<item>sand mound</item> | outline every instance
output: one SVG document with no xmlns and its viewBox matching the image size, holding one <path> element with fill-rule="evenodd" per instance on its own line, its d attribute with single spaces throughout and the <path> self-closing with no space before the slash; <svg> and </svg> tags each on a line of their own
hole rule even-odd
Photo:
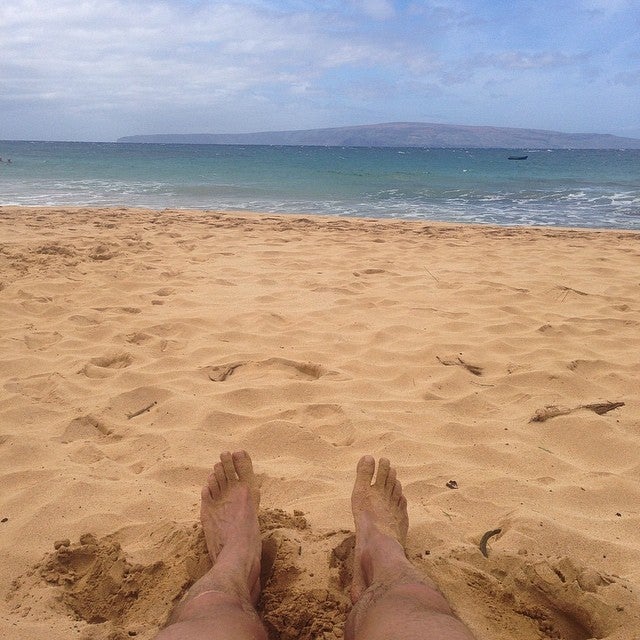
<svg viewBox="0 0 640 640">
<path fill-rule="evenodd" d="M 151 639 L 190 586 L 211 566 L 200 527 L 166 523 L 153 529 L 139 527 L 99 539 L 87 532 L 74 544 L 67 539 L 54 542 L 55 550 L 14 582 L 8 598 L 16 615 L 40 615 L 46 619 L 57 613 L 78 622 L 82 639 L 117 640 L 134 637 Z M 425 574 L 437 577 L 442 589 L 481 637 L 547 638 L 551 640 L 587 640 L 591 638 L 629 639 L 640 622 L 640 601 L 631 582 L 578 565 L 569 557 L 552 559 L 523 550 L 517 555 L 505 555 L 494 549 L 484 557 L 479 547 L 465 546 L 439 553 L 413 553 L 412 560 Z M 263 591 L 257 608 L 271 640 L 331 640 L 341 638 L 350 605 L 349 594 L 355 537 L 347 530 L 313 533 L 302 513 L 266 509 L 259 514 L 263 538 Z M 117 538 L 126 539 L 133 552 L 126 553 Z"/>
<path fill-rule="evenodd" d="M 77 622 L 76 629 L 82 629 L 81 638 L 113 640 L 135 637 L 150 638 L 165 624 L 171 610 L 191 586 L 211 566 L 200 526 L 187 527 L 165 522 L 157 528 L 138 527 L 99 538 L 90 533 L 82 534 L 78 542 L 63 539 L 55 542 L 53 550 L 25 574 L 14 580 L 8 597 L 13 613 L 48 619 L 57 613 Z M 345 539 L 345 532 L 334 532 L 320 536 L 312 533 L 301 513 L 288 514 L 281 510 L 264 510 L 259 514 L 263 535 L 263 592 L 258 607 L 271 639 L 341 637 L 349 603 L 344 575 L 344 556 L 340 559 L 334 552 L 335 541 Z M 118 539 L 127 539 L 131 552 L 125 552 Z"/>
</svg>

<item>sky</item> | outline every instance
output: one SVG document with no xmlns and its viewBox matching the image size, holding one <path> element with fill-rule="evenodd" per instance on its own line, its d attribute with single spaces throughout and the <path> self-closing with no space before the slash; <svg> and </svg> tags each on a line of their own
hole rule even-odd
<svg viewBox="0 0 640 640">
<path fill-rule="evenodd" d="M 569 132 L 604 133 L 640 138 L 640 1 L 629 0 L 226 0 L 4 0 L 0 5 L 0 139 L 110 141 L 126 135 L 161 133 L 225 133 L 301 129 L 401 121 L 534 128 Z"/>
</svg>

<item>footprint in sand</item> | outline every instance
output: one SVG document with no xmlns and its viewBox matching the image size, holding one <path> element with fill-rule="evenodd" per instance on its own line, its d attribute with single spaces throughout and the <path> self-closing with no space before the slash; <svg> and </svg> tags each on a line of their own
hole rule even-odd
<svg viewBox="0 0 640 640">
<path fill-rule="evenodd" d="M 24 336 L 24 340 L 26 345 L 29 350 L 43 350 L 55 344 L 64 337 L 58 332 L 35 331 Z"/>
<path fill-rule="evenodd" d="M 89 378 L 105 378 L 110 377 L 115 374 L 117 370 L 129 367 L 134 361 L 133 356 L 125 352 L 94 358 L 81 369 L 78 373 L 83 373 Z"/>
<path fill-rule="evenodd" d="M 90 415 L 86 415 L 74 419 L 70 421 L 62 435 L 54 439 L 63 443 L 70 443 L 79 440 L 87 440 L 99 438 L 121 439 L 121 436 L 114 436 L 113 431 L 106 423 Z"/>
<path fill-rule="evenodd" d="M 355 428 L 343 408 L 339 404 L 317 403 L 307 405 L 298 411 L 298 421 L 306 426 L 309 431 L 335 447 L 351 446 L 355 440 Z"/>
<path fill-rule="evenodd" d="M 96 261 L 106 261 L 111 259 L 117 255 L 109 246 L 102 244 L 94 247 L 89 254 L 89 258 Z"/>
<path fill-rule="evenodd" d="M 328 375 L 335 376 L 340 374 L 333 371 L 328 370 L 318 364 L 307 362 L 300 362 L 278 357 L 274 357 L 265 360 L 257 361 L 241 361 L 205 367 L 204 371 L 209 379 L 215 382 L 223 382 L 234 376 L 241 375 L 251 379 L 259 378 L 272 377 L 276 374 L 291 379 L 315 380 Z"/>
<path fill-rule="evenodd" d="M 157 354 L 162 354 L 174 350 L 179 349 L 183 343 L 172 339 L 161 338 L 156 335 L 152 335 L 143 331 L 138 331 L 126 335 L 124 338 L 129 344 L 134 344 L 138 346 L 144 345 L 152 347 Z"/>
<path fill-rule="evenodd" d="M 35 401 L 50 403 L 55 403 L 66 402 L 63 387 L 65 383 L 65 378 L 58 372 L 33 375 L 25 378 L 13 378 L 7 381 L 4 386 L 5 390 L 10 392 L 19 394 Z"/>
<path fill-rule="evenodd" d="M 147 342 L 154 337 L 149 334 L 141 331 L 137 331 L 126 335 L 126 341 L 129 343 L 139 345 L 143 344 Z"/>
<path fill-rule="evenodd" d="M 172 295 L 175 293 L 175 289 L 168 287 L 163 287 L 154 292 L 155 295 L 162 297 L 167 297 Z"/>
<path fill-rule="evenodd" d="M 69 459 L 74 462 L 85 465 L 91 465 L 96 463 L 105 458 L 104 452 L 99 448 L 89 443 L 85 443 L 69 453 Z"/>
</svg>

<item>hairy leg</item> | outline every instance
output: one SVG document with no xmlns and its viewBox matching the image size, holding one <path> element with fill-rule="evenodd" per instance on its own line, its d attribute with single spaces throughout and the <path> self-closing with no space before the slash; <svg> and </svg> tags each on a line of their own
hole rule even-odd
<svg viewBox="0 0 640 640">
<path fill-rule="evenodd" d="M 407 502 L 395 472 L 386 458 L 380 459 L 374 482 L 375 460 L 370 456 L 364 456 L 357 465 L 356 478 L 352 495 L 352 508 L 355 522 L 356 538 L 352 592 L 353 607 L 345 628 L 345 640 L 473 640 L 471 633 L 453 613 L 449 605 L 434 583 L 421 575 L 411 564 L 404 553 L 408 525 Z"/>
<path fill-rule="evenodd" d="M 260 589 L 260 565 L 261 543 L 258 521 L 259 491 L 249 455 L 244 451 L 222 453 L 201 492 L 201 519 L 207 545 L 213 566 L 189 591 L 173 612 L 167 627 L 157 636 L 155 640 L 266 640 L 266 634 L 255 609 Z"/>
</svg>

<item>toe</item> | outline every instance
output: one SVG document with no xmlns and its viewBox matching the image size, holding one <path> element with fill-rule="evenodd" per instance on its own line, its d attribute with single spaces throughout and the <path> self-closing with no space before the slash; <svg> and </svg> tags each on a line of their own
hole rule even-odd
<svg viewBox="0 0 640 640">
<path fill-rule="evenodd" d="M 203 488 L 203 500 L 205 491 L 209 492 L 209 497 L 214 499 L 218 497 L 219 493 L 219 487 L 215 472 L 213 472 L 208 475 L 206 484 Z"/>
<path fill-rule="evenodd" d="M 202 487 L 201 494 L 201 499 L 203 503 L 206 503 L 212 500 L 213 498 L 210 488 L 208 484 L 206 484 L 206 485 Z"/>
<path fill-rule="evenodd" d="M 220 458 L 224 473 L 226 477 L 227 483 L 234 483 L 237 479 L 236 470 L 234 466 L 232 455 L 231 453 L 227 451 L 220 454 Z"/>
<path fill-rule="evenodd" d="M 379 489 L 384 489 L 386 484 L 390 469 L 390 461 L 386 458 L 380 458 L 376 477 L 375 484 Z"/>
<path fill-rule="evenodd" d="M 358 461 L 356 469 L 356 474 L 355 489 L 365 489 L 370 488 L 375 469 L 375 459 L 369 455 L 365 455 Z"/>
<path fill-rule="evenodd" d="M 396 480 L 391 493 L 391 499 L 397 503 L 398 503 L 403 496 L 401 482 L 398 480 Z"/>
<path fill-rule="evenodd" d="M 225 472 L 223 466 L 221 462 L 217 462 L 214 466 L 214 474 L 218 487 L 218 491 L 223 491 L 227 488 L 228 484 Z"/>
<path fill-rule="evenodd" d="M 392 495 L 396 482 L 396 478 L 397 474 L 395 468 L 391 467 L 389 471 L 385 485 L 385 492 L 390 496 Z"/>
<path fill-rule="evenodd" d="M 252 461 L 249 455 L 246 451 L 243 450 L 232 453 L 233 464 L 238 477 L 241 480 L 251 480 L 254 475 Z"/>
</svg>

